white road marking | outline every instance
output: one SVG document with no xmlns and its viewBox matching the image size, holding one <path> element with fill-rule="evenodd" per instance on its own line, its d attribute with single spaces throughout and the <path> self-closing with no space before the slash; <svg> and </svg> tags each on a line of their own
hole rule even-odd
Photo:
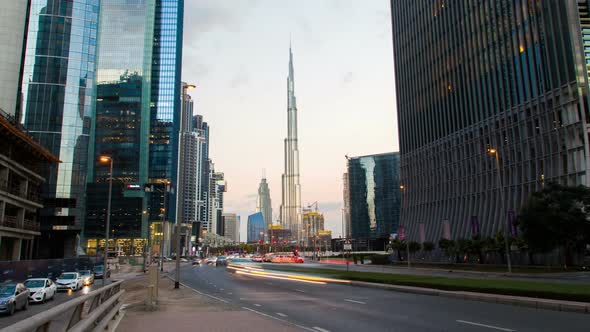
<svg viewBox="0 0 590 332">
<path fill-rule="evenodd" d="M 220 288 L 220 291 L 223 291 L 224 289 L 225 288 Z"/>
<path fill-rule="evenodd" d="M 270 315 L 264 313 L 247 307 L 243 307 L 241 308 L 252 312 L 253 312 L 262 316 L 280 321 L 300 328 L 304 330 L 313 332 L 317 332 L 318 330 L 313 329 L 300 325 L 296 324 L 280 318 Z"/>
<path fill-rule="evenodd" d="M 462 320 L 456 320 L 457 322 L 465 324 L 483 327 L 504 331 L 511 332 L 517 331 L 516 330 L 505 328 L 489 325 L 473 322 Z"/>
<path fill-rule="evenodd" d="M 350 299 L 344 299 L 344 301 L 351 302 L 351 303 L 364 304 L 362 305 L 366 304 L 366 302 L 358 301 Z"/>
<path fill-rule="evenodd" d="M 193 291 L 201 295 L 202 295 L 215 299 L 224 303 L 229 304 L 230 302 L 224 299 L 211 295 L 201 292 L 183 283 L 180 283 L 182 286 L 192 290 Z M 172 280 L 172 278 L 168 277 L 168 278 Z"/>
<path fill-rule="evenodd" d="M 240 297 L 239 300 L 246 300 L 246 298 L 244 298 Z"/>
<path fill-rule="evenodd" d="M 287 317 L 287 315 L 279 312 L 276 313 L 276 314 L 282 317 Z"/>
<path fill-rule="evenodd" d="M 256 303 L 255 302 L 254 306 L 261 307 L 261 305 Z"/>
<path fill-rule="evenodd" d="M 226 293 L 229 295 L 230 295 L 234 294 L 231 292 Z"/>
<path fill-rule="evenodd" d="M 331 331 L 315 326 L 312 328 L 317 331 L 324 332 L 329 332 Z"/>
<path fill-rule="evenodd" d="M 305 291 L 299 289 L 295 289 L 295 291 L 303 293 L 305 293 Z"/>
</svg>

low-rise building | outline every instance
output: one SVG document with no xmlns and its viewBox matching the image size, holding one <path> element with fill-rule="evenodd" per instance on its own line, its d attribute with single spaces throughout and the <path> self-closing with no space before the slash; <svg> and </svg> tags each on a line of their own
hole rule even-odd
<svg viewBox="0 0 590 332">
<path fill-rule="evenodd" d="M 34 258 L 36 237 L 40 236 L 40 225 L 37 217 L 39 209 L 43 208 L 42 201 L 40 197 L 41 185 L 45 180 L 40 174 L 43 166 L 52 163 L 56 163 L 60 160 L 28 136 L 15 122 L 2 112 L 0 112 L 0 161 L 0 260 L 11 260 L 15 261 Z M 77 248 L 72 247 L 72 255 Z"/>
</svg>

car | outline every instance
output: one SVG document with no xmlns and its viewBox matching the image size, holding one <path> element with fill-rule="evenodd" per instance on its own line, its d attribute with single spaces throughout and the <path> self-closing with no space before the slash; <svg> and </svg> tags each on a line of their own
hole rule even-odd
<svg viewBox="0 0 590 332">
<path fill-rule="evenodd" d="M 216 265 L 218 258 L 214 256 L 212 257 L 210 257 L 206 259 L 206 263 L 209 265 Z"/>
<path fill-rule="evenodd" d="M 88 286 L 94 283 L 94 278 L 95 280 L 94 273 L 90 270 L 81 270 L 79 272 L 83 280 L 83 284 L 84 286 Z"/>
<path fill-rule="evenodd" d="M 198 258 L 196 258 L 192 260 L 192 265 L 200 265 L 202 263 L 202 259 Z"/>
<path fill-rule="evenodd" d="M 187 262 L 189 261 L 185 258 L 181 258 L 180 261 L 180 262 L 184 262 L 182 263 Z"/>
<path fill-rule="evenodd" d="M 82 288 L 84 282 L 81 276 L 78 272 L 64 272 L 57 278 L 55 282 L 57 286 L 57 290 L 69 290 L 76 291 Z"/>
<path fill-rule="evenodd" d="M 104 265 L 96 265 L 93 270 L 95 279 L 102 279 L 104 276 Z M 110 269 L 107 269 L 106 273 L 106 277 L 109 278 L 111 274 Z"/>
<path fill-rule="evenodd" d="M 30 292 L 28 299 L 29 302 L 39 302 L 44 303 L 50 299 L 54 299 L 55 294 L 57 291 L 57 287 L 54 282 L 47 278 L 31 278 L 33 279 L 28 279 L 24 282 L 24 286 L 28 288 Z"/>
<path fill-rule="evenodd" d="M 20 309 L 27 310 L 29 301 L 28 300 L 30 292 L 22 283 L 9 283 L 7 284 L 0 285 L 0 313 L 6 313 L 10 315 L 14 314 L 15 310 Z"/>
<path fill-rule="evenodd" d="M 251 258 L 251 261 L 256 262 L 263 262 L 264 256 L 260 255 L 256 255 Z"/>
<path fill-rule="evenodd" d="M 226 264 L 227 257 L 225 256 L 220 256 L 216 258 L 215 266 L 221 266 L 219 265 L 225 266 Z"/>
</svg>

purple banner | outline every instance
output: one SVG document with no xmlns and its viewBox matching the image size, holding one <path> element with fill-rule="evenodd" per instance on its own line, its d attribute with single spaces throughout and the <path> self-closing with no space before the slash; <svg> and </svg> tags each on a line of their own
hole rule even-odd
<svg viewBox="0 0 590 332">
<path fill-rule="evenodd" d="M 507 226 L 509 227 L 511 234 L 512 237 L 517 237 L 517 224 L 516 214 L 514 210 L 513 209 L 509 209 L 508 211 L 507 218 Z"/>
<path fill-rule="evenodd" d="M 471 219 L 471 223 L 472 237 L 475 237 L 480 235 L 480 227 L 479 223 L 478 218 L 477 216 L 472 216 Z"/>
</svg>

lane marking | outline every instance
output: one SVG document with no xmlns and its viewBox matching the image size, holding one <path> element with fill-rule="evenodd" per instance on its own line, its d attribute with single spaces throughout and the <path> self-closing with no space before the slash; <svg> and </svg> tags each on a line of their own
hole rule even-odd
<svg viewBox="0 0 590 332">
<path fill-rule="evenodd" d="M 462 320 L 456 320 L 457 322 L 465 324 L 488 328 L 493 329 L 510 332 L 512 332 L 516 331 L 516 330 L 505 328 L 489 325 L 474 322 Z"/>
<path fill-rule="evenodd" d="M 313 329 L 317 331 L 324 332 L 331 332 L 328 330 L 324 329 L 320 327 L 314 326 Z"/>
<path fill-rule="evenodd" d="M 224 289 L 225 288 L 220 288 L 220 291 L 223 291 Z"/>
<path fill-rule="evenodd" d="M 367 303 L 365 302 L 360 301 L 349 299 L 344 299 L 344 301 L 350 302 L 352 303 L 361 304 L 365 305 Z"/>
<path fill-rule="evenodd" d="M 261 305 L 256 303 L 254 303 L 254 306 L 261 307 Z"/>
<path fill-rule="evenodd" d="M 276 313 L 276 314 L 282 317 L 287 317 L 287 315 L 279 312 Z"/>
<path fill-rule="evenodd" d="M 287 320 L 283 319 L 270 315 L 264 313 L 247 307 L 242 307 L 242 309 L 244 309 L 262 316 L 280 321 L 297 327 L 307 331 L 316 332 L 319 330 L 312 329 L 301 325 L 299 325 L 291 322 Z"/>
<path fill-rule="evenodd" d="M 305 291 L 299 289 L 295 289 L 295 291 L 303 293 L 305 293 Z"/>
<path fill-rule="evenodd" d="M 215 299 L 224 303 L 229 304 L 230 302 L 222 298 L 217 297 L 212 295 L 207 294 L 199 291 L 181 282 L 180 281 L 180 285 L 189 289 L 201 295 L 209 297 Z M 170 280 L 174 280 L 172 278 L 168 277 Z"/>
<path fill-rule="evenodd" d="M 230 295 L 234 294 L 231 292 L 226 293 L 229 295 Z"/>
</svg>

